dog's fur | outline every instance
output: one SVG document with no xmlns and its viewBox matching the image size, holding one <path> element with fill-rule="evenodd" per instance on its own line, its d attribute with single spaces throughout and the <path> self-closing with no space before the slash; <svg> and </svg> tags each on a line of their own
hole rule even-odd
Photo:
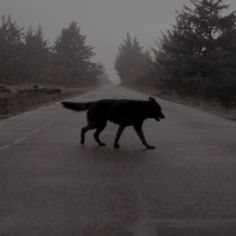
<svg viewBox="0 0 236 236">
<path fill-rule="evenodd" d="M 83 111 L 87 110 L 87 117 L 88 125 L 81 129 L 81 144 L 83 145 L 85 141 L 85 133 L 89 130 L 96 129 L 94 136 L 95 139 L 100 146 L 104 146 L 106 144 L 99 140 L 100 133 L 105 129 L 108 120 L 119 125 L 119 127 L 115 139 L 114 144 L 114 148 L 119 148 L 118 142 L 121 135 L 124 129 L 128 126 L 133 126 L 137 134 L 146 148 L 151 149 L 156 148 L 148 144 L 144 136 L 142 129 L 142 125 L 144 120 L 148 118 L 153 118 L 158 121 L 165 118 L 161 110 L 161 108 L 154 98 L 150 97 L 148 101 L 124 100 L 117 100 L 113 99 L 109 100 L 102 100 L 91 102 L 84 103 L 68 102 L 62 102 L 62 104 L 65 108 L 70 109 L 76 111 Z"/>
</svg>

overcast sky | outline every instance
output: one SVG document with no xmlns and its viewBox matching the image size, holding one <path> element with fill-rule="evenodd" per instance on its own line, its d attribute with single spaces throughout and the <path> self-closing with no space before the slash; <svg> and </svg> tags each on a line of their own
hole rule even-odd
<svg viewBox="0 0 236 236">
<path fill-rule="evenodd" d="M 95 59 L 104 64 L 111 80 L 118 80 L 114 68 L 114 59 L 119 45 L 123 40 L 127 32 L 130 32 L 132 36 L 136 35 L 140 42 L 147 48 L 153 45 L 153 41 L 158 40 L 161 31 L 165 32 L 175 21 L 175 9 L 180 10 L 184 3 L 189 3 L 189 0 L 0 0 L 0 14 L 11 14 L 13 18 L 21 26 L 29 27 L 31 24 L 34 28 L 39 24 L 41 24 L 47 37 L 53 41 L 60 32 L 63 27 L 67 27 L 71 21 L 77 21 L 81 28 L 83 34 L 87 35 L 87 42 L 93 46 L 97 55 Z M 225 0 L 226 3 L 232 3 L 231 10 L 236 10 L 236 0 Z"/>
</svg>

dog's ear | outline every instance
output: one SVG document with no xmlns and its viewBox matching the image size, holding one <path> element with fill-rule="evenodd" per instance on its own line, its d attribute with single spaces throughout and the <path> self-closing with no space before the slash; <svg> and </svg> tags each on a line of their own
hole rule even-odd
<svg viewBox="0 0 236 236">
<path fill-rule="evenodd" d="M 154 98 L 150 96 L 149 98 L 149 102 L 156 102 L 156 100 Z"/>
</svg>

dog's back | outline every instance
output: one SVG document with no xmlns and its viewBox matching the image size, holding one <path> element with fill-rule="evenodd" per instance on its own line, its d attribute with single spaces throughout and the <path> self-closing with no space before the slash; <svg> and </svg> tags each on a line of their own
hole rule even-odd
<svg viewBox="0 0 236 236">
<path fill-rule="evenodd" d="M 148 102 L 144 101 L 127 100 L 123 99 L 124 100 L 102 100 L 98 101 L 91 106 L 88 110 L 88 119 L 92 121 L 92 120 L 103 119 L 108 120 L 117 124 L 121 125 L 127 125 L 125 126 L 136 124 L 139 120 L 143 120 L 147 118 L 149 113 L 148 110 L 151 109 Z"/>
</svg>

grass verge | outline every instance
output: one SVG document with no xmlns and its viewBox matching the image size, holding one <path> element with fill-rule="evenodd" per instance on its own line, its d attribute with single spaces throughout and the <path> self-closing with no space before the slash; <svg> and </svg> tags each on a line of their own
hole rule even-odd
<svg viewBox="0 0 236 236">
<path fill-rule="evenodd" d="M 68 98 L 77 96 L 84 93 L 94 90 L 96 87 L 69 88 L 63 89 L 65 88 L 54 88 L 52 89 L 47 87 L 43 89 L 30 89 L 23 87 L 13 87 L 9 89 L 11 92 L 0 92 L 0 120 L 2 120 L 21 113 L 32 110 L 36 109 L 41 106 L 49 105 L 57 101 Z"/>
</svg>

